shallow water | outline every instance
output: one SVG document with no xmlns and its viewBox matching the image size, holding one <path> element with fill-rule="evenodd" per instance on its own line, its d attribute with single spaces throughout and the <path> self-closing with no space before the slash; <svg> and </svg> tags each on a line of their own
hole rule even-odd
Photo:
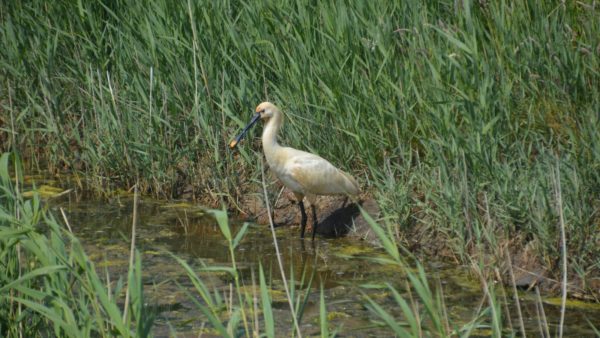
<svg viewBox="0 0 600 338">
<path fill-rule="evenodd" d="M 400 319 L 397 307 L 389 291 L 380 287 L 385 281 L 393 284 L 403 295 L 407 295 L 405 273 L 397 266 L 377 264 L 363 257 L 385 257 L 383 252 L 363 242 L 347 239 L 333 239 L 299 240 L 299 227 L 284 227 L 275 229 L 288 280 L 293 271 L 296 290 L 310 293 L 301 323 L 304 336 L 319 334 L 319 306 L 320 284 L 324 289 L 330 329 L 349 336 L 389 336 L 390 332 L 380 325 L 381 321 L 367 309 L 365 295 L 369 296 Z M 183 269 L 168 253 L 173 253 L 198 269 L 202 266 L 230 266 L 231 262 L 227 245 L 215 221 L 204 214 L 201 208 L 186 204 L 167 204 L 143 198 L 139 205 L 136 248 L 142 253 L 144 291 L 149 305 L 157 315 L 153 331 L 154 336 L 198 336 L 199 332 L 215 334 L 186 292 L 194 293 L 193 286 Z M 59 208 L 63 207 L 74 233 L 79 237 L 102 276 L 108 275 L 112 282 L 125 276 L 127 270 L 132 218 L 132 197 L 126 196 L 109 201 L 77 201 L 66 198 L 50 203 L 52 211 L 60 218 Z M 277 264 L 271 232 L 266 225 L 253 225 L 234 254 L 245 286 L 250 294 L 254 293 L 251 285 L 258 285 L 258 262 L 264 266 L 267 280 L 271 282 L 277 336 L 288 336 L 292 327 L 290 314 Z M 431 286 L 441 285 L 450 323 L 458 328 L 473 319 L 482 303 L 487 306 L 479 283 L 469 272 L 469 268 L 439 263 L 434 259 L 424 263 Z M 591 306 L 591 309 L 567 308 L 565 336 L 595 336 L 587 320 L 600 328 L 600 306 Z M 526 331 L 539 337 L 538 319 L 534 294 L 523 291 L 520 295 Z M 231 279 L 227 274 L 201 272 L 203 280 L 211 290 L 217 290 L 225 299 L 229 298 Z M 556 331 L 559 318 L 559 307 L 551 304 L 543 304 L 552 336 Z M 503 305 L 503 314 L 510 312 L 513 327 L 517 327 L 516 309 L 509 294 L 509 302 Z M 474 332 L 474 335 L 487 336 L 492 332 L 484 328 Z M 236 233 L 241 226 L 241 222 L 232 221 L 232 233 Z M 306 288 L 307 281 L 314 273 L 314 279 L 310 290 Z M 304 272 L 305 282 L 300 284 Z"/>
</svg>

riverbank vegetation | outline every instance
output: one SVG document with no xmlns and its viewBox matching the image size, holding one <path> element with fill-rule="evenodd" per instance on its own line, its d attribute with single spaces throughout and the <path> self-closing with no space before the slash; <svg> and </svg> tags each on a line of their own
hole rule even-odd
<svg viewBox="0 0 600 338">
<path fill-rule="evenodd" d="M 450 256 L 463 263 L 478 258 L 493 266 L 505 266 L 506 252 L 548 280 L 560 280 L 565 255 L 572 295 L 593 298 L 600 282 L 600 71 L 600 20 L 597 6 L 583 2 L 542 2 L 462 1 L 378 3 L 319 2 L 303 6 L 294 2 L 245 4 L 235 1 L 199 2 L 162 1 L 1 3 L 0 7 L 0 106 L 0 150 L 16 150 L 24 157 L 26 171 L 48 172 L 101 195 L 139 183 L 141 192 L 163 198 L 195 198 L 212 205 L 237 205 L 244 194 L 260 191 L 259 146 L 249 141 L 235 154 L 226 149 L 229 140 L 245 123 L 257 103 L 270 99 L 287 114 L 281 142 L 323 155 L 359 178 L 362 188 L 377 199 L 394 243 Z M 561 250 L 561 226 L 565 233 L 566 251 Z"/>
<path fill-rule="evenodd" d="M 134 193 L 131 233 L 131 248 L 128 267 L 124 273 L 115 273 L 106 257 L 96 264 L 72 230 L 82 224 L 70 222 L 64 210 L 59 207 L 61 220 L 42 203 L 37 192 L 24 199 L 24 174 L 17 155 L 6 153 L 0 157 L 0 263 L 3 268 L 0 274 L 0 333 L 4 336 L 44 337 L 49 335 L 61 337 L 131 337 L 193 335 L 215 335 L 224 337 L 291 336 L 319 335 L 327 337 L 346 332 L 385 335 L 394 334 L 401 337 L 444 336 L 500 336 L 531 333 L 546 335 L 563 331 L 563 323 L 545 314 L 552 299 L 541 300 L 538 291 L 535 306 L 538 316 L 524 320 L 517 291 L 513 294 L 514 302 L 507 300 L 511 293 L 500 284 L 490 283 L 495 277 L 487 275 L 481 262 L 472 264 L 481 281 L 471 285 L 481 293 L 479 305 L 464 312 L 465 304 L 448 304 L 458 296 L 448 292 L 449 285 L 443 286 L 436 272 L 432 279 L 419 262 L 414 262 L 410 253 L 401 253 L 384 228 L 365 215 L 382 243 L 382 250 L 374 256 L 354 257 L 354 261 L 364 259 L 370 265 L 381 266 L 396 271 L 393 280 L 370 282 L 358 286 L 359 296 L 355 297 L 362 306 L 362 314 L 351 321 L 364 323 L 346 330 L 336 319 L 350 314 L 327 310 L 339 307 L 340 301 L 327 301 L 321 279 L 315 276 L 316 270 L 303 267 L 299 276 L 292 260 L 285 267 L 264 269 L 260 260 L 243 268 L 236 263 L 241 244 L 249 232 L 249 224 L 232 227 L 225 210 L 211 210 L 222 236 L 217 245 L 226 244 L 230 264 L 198 264 L 167 252 L 163 253 L 182 270 L 156 285 L 154 263 L 142 262 L 143 256 L 147 259 L 158 253 L 136 247 L 136 234 L 138 195 Z M 183 318 L 185 324 L 160 320 L 161 313 L 176 310 L 183 303 L 191 304 L 194 313 L 191 327 L 188 319 Z M 600 332 L 587 318 L 589 329 L 567 323 L 567 332 Z M 178 298 L 171 310 L 156 303 L 156 298 Z M 177 283 L 177 289 L 161 289 L 160 284 Z M 317 315 L 310 315 L 310 307 L 317 305 Z M 227 282 L 222 285 L 215 284 L 215 276 Z M 176 297 L 177 292 L 183 294 L 185 299 Z M 570 304 L 570 312 L 578 307 Z M 182 282 L 185 275 L 190 282 Z M 585 318 L 594 313 L 582 314 Z M 321 288 L 315 286 L 318 279 Z"/>
</svg>

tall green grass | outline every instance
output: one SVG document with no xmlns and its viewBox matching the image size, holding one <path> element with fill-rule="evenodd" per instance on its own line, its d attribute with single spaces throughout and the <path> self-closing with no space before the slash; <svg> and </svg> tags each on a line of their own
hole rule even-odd
<svg viewBox="0 0 600 338">
<path fill-rule="evenodd" d="M 249 117 L 254 105 L 267 99 L 277 103 L 287 115 L 282 142 L 318 153 L 352 172 L 376 197 L 399 234 L 418 226 L 443 241 L 463 258 L 474 252 L 496 253 L 500 245 L 509 241 L 512 247 L 534 246 L 537 259 L 551 271 L 559 271 L 558 228 L 554 173 L 559 167 L 570 270 L 584 280 L 599 273 L 600 137 L 600 26 L 598 7 L 584 2 L 494 1 L 311 2 L 302 5 L 292 1 L 247 3 L 235 1 L 120 1 L 76 2 L 13 1 L 0 3 L 0 80 L 5 90 L 0 91 L 2 148 L 16 147 L 28 160 L 29 168 L 76 175 L 89 187 L 102 192 L 139 182 L 144 191 L 163 197 L 177 197 L 187 190 L 204 199 L 233 203 L 253 188 L 258 174 L 255 156 L 261 150 L 250 140 L 240 150 L 240 157 L 231 154 L 225 145 Z"/>
<path fill-rule="evenodd" d="M 112 281 L 108 270 L 103 278 L 99 276 L 94 264 L 86 254 L 78 239 L 45 208 L 37 194 L 29 199 L 22 198 L 19 185 L 23 183 L 23 170 L 19 157 L 11 153 L 0 154 L 0 301 L 0 337 L 42 337 L 46 336 L 69 337 L 151 337 L 157 310 L 145 300 L 142 279 L 142 263 L 140 253 L 133 248 L 133 261 L 127 273 Z M 269 337 L 275 337 L 275 326 L 270 294 L 272 281 L 266 279 L 263 267 L 259 264 L 260 305 L 263 312 L 258 311 L 258 298 L 250 293 L 248 287 L 242 285 L 239 269 L 235 262 L 235 250 L 249 228 L 246 223 L 233 238 L 226 211 L 216 210 L 214 214 L 224 237 L 228 244 L 232 261 L 231 266 L 206 266 L 194 269 L 179 257 L 172 256 L 184 269 L 194 289 L 182 288 L 203 315 L 198 321 L 208 325 L 206 330 L 224 337 L 257 336 L 263 332 Z M 309 296 L 312 280 L 304 273 L 297 282 L 292 272 L 289 283 L 295 286 L 291 293 L 300 321 Z M 231 291 L 236 297 L 230 295 L 228 301 L 224 290 L 210 290 L 197 272 L 222 272 L 231 276 Z M 259 290 L 253 279 L 250 288 Z M 285 325 L 279 323 L 278 330 L 285 329 Z"/>
<path fill-rule="evenodd" d="M 77 337 L 106 336 L 141 337 L 149 335 L 154 315 L 148 308 L 144 301 L 141 278 L 141 258 L 136 254 L 136 263 L 131 272 L 130 282 L 127 287 L 131 295 L 128 319 L 123 319 L 119 304 L 121 291 L 125 290 L 123 280 L 119 278 L 111 291 L 108 281 L 100 278 L 78 240 L 43 207 L 37 194 L 30 199 L 23 199 L 19 191 L 19 182 L 23 182 L 23 172 L 18 156 L 6 152 L 0 156 L 0 282 L 0 336 L 13 337 L 39 337 L 44 336 Z"/>
</svg>

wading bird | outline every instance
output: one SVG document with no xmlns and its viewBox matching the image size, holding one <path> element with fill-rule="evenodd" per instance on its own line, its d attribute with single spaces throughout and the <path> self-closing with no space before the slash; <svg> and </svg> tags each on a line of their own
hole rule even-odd
<svg viewBox="0 0 600 338">
<path fill-rule="evenodd" d="M 282 183 L 293 192 L 299 203 L 301 214 L 301 238 L 304 238 L 307 217 L 303 202 L 304 196 L 309 201 L 312 209 L 313 225 L 312 239 L 314 240 L 318 224 L 315 206 L 316 195 L 357 195 L 359 191 L 358 183 L 351 175 L 335 167 L 329 162 L 318 155 L 279 145 L 277 141 L 277 135 L 283 122 L 283 115 L 277 107 L 269 102 L 263 102 L 257 106 L 255 115 L 249 123 L 235 139 L 231 141 L 229 146 L 232 150 L 242 139 L 251 127 L 260 119 L 266 122 L 262 135 L 263 150 L 268 164 Z"/>
</svg>

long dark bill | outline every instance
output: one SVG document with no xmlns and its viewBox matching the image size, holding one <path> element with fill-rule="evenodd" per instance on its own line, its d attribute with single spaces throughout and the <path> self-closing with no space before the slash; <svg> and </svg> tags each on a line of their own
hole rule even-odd
<svg viewBox="0 0 600 338">
<path fill-rule="evenodd" d="M 242 140 L 248 131 L 260 118 L 260 114 L 256 113 L 248 124 L 236 138 L 230 142 L 229 146 L 231 150 L 232 149 L 235 148 L 238 143 Z"/>
</svg>

